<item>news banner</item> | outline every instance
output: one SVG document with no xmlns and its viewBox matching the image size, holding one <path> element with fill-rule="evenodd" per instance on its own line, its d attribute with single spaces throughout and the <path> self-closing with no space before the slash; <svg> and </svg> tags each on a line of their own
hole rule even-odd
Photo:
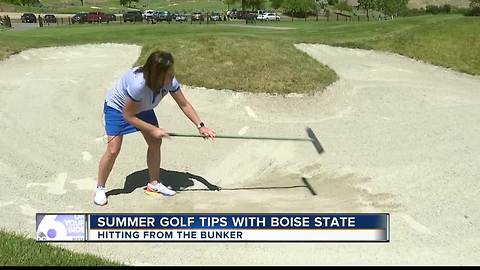
<svg viewBox="0 0 480 270">
<path fill-rule="evenodd" d="M 57 242 L 219 242 L 389 242 L 389 214 L 255 214 L 128 214 L 112 214 L 38 213 L 36 217 L 36 241 Z"/>
</svg>

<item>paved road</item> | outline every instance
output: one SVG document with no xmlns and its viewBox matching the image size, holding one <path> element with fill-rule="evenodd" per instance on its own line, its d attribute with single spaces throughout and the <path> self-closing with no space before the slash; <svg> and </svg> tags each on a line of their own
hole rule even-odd
<svg viewBox="0 0 480 270">
<path fill-rule="evenodd" d="M 17 31 L 27 30 L 35 28 L 37 28 L 40 26 L 36 23 L 12 23 L 12 30 Z"/>
</svg>

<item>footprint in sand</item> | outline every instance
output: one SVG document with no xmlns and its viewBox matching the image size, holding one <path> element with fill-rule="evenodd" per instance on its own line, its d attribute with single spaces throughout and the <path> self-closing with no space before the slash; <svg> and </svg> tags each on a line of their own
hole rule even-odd
<svg viewBox="0 0 480 270">
<path fill-rule="evenodd" d="M 90 161 L 92 160 L 92 156 L 89 152 L 85 151 L 81 153 L 82 155 L 82 159 L 85 161 Z"/>
<path fill-rule="evenodd" d="M 66 193 L 66 192 L 65 188 L 64 188 L 67 177 L 67 173 L 64 172 L 59 174 L 54 182 L 44 183 L 27 183 L 27 188 L 33 187 L 40 186 L 46 187 L 48 189 L 46 191 L 51 194 L 57 195 L 61 195 Z"/>
<path fill-rule="evenodd" d="M 238 135 L 242 136 L 242 135 L 246 134 L 247 130 L 248 132 L 249 127 L 247 126 L 244 127 L 238 131 Z"/>
<path fill-rule="evenodd" d="M 35 216 L 38 210 L 27 204 L 25 205 L 20 205 L 21 213 L 26 216 Z"/>
<path fill-rule="evenodd" d="M 70 181 L 70 183 L 75 184 L 78 190 L 92 190 L 94 189 L 96 185 L 96 181 L 91 177 L 86 177 L 88 178 L 77 179 L 79 180 L 74 180 Z"/>
</svg>

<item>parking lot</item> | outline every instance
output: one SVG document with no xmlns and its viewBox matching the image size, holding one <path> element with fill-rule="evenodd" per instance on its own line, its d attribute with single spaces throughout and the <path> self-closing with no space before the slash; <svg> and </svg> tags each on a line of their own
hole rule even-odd
<svg viewBox="0 0 480 270">
<path fill-rule="evenodd" d="M 7 14 L 10 17 L 13 30 L 24 30 L 39 27 L 49 27 L 62 25 L 83 24 L 132 24 L 130 23 L 157 24 L 185 23 L 194 24 L 215 24 L 219 23 L 226 24 L 262 24 L 266 22 L 297 21 L 366 21 L 366 17 L 359 16 L 353 17 L 347 17 L 336 14 L 321 13 L 308 15 L 304 18 L 293 18 L 284 14 L 260 10 L 254 11 L 242 11 L 233 10 L 224 12 L 216 11 L 200 12 L 202 11 L 182 12 L 146 10 L 144 11 L 129 11 L 122 14 L 118 14 L 99 12 L 84 12 L 73 14 L 54 14 L 12 13 L 0 12 L 0 18 L 4 18 Z M 31 18 L 29 19 L 25 18 L 28 14 Z M 287 28 L 283 30 L 294 29 L 292 28 Z"/>
</svg>

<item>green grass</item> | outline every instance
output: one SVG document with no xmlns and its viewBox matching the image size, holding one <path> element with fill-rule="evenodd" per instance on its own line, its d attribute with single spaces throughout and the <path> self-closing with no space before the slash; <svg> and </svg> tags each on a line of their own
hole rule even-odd
<svg viewBox="0 0 480 270">
<path fill-rule="evenodd" d="M 335 73 L 306 55 L 299 53 L 294 47 L 292 43 L 267 39 L 259 39 L 247 36 L 243 37 L 201 36 L 194 38 L 187 38 L 178 40 L 162 42 L 162 48 L 172 52 L 176 59 L 176 70 L 178 70 L 178 79 L 191 85 L 200 86 L 216 89 L 231 89 L 243 91 L 275 93 L 300 92 L 309 92 L 323 89 L 336 79 Z M 142 55 L 137 64 L 145 62 L 147 56 L 154 50 L 158 48 L 158 42 L 144 44 Z"/>
<path fill-rule="evenodd" d="M 172 51 L 176 59 L 177 76 L 182 83 L 210 88 L 227 88 L 240 91 L 278 93 L 301 92 L 307 93 L 324 88 L 337 79 L 334 72 L 294 48 L 295 43 L 303 42 L 372 49 L 398 53 L 411 57 L 471 74 L 480 75 L 480 19 L 456 15 L 444 16 L 437 15 L 397 19 L 392 21 L 358 22 L 306 22 L 300 21 L 256 24 L 295 27 L 295 30 L 282 31 L 253 28 L 230 27 L 220 22 L 214 25 L 166 24 L 148 25 L 144 24 L 130 25 L 82 25 L 36 29 L 27 31 L 0 31 L 0 59 L 27 48 L 92 43 L 111 42 L 137 44 L 144 46 L 138 63 L 142 63 L 150 51 L 157 49 Z"/>
<path fill-rule="evenodd" d="M 38 243 L 33 239 L 13 233 L 0 230 L 0 266 L 121 266 L 122 264 L 115 262 L 91 255 L 73 252 L 61 247 L 55 246 L 45 243 Z"/>
<path fill-rule="evenodd" d="M 367 42 L 363 46 L 386 51 L 392 51 L 437 65 L 448 67 L 462 72 L 476 75 L 480 75 L 480 18 L 462 17 L 461 19 L 440 21 L 427 28 L 423 27 L 416 27 L 407 32 L 403 32 L 388 38 Z"/>
<path fill-rule="evenodd" d="M 319 43 L 348 47 L 370 49 L 392 52 L 437 65 L 454 69 L 469 74 L 480 75 L 480 17 L 467 17 L 459 15 L 434 15 L 398 19 L 391 21 L 387 21 L 364 23 L 344 23 L 320 28 L 316 28 L 314 23 L 306 24 L 299 26 L 303 22 L 296 22 L 297 26 L 302 28 L 295 37 L 296 41 Z"/>
</svg>

